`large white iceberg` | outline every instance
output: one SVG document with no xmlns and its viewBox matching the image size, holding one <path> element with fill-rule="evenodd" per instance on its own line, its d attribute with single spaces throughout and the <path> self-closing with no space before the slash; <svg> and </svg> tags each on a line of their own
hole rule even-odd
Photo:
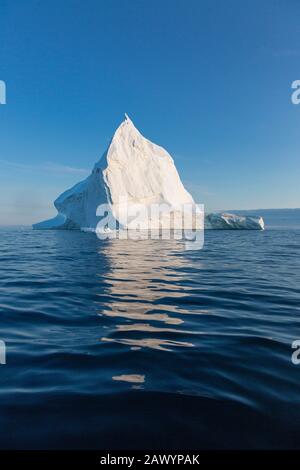
<svg viewBox="0 0 300 470">
<path fill-rule="evenodd" d="M 203 217 L 197 211 L 197 207 L 193 198 L 184 187 L 180 179 L 172 158 L 165 149 L 153 143 L 141 135 L 126 114 L 125 119 L 117 129 L 108 148 L 87 178 L 63 193 L 55 200 L 54 204 L 58 212 L 55 218 L 32 225 L 34 229 L 66 229 L 97 230 L 101 217 L 97 211 L 98 207 L 103 204 L 107 204 L 110 208 L 111 213 L 121 227 L 131 228 L 123 214 L 128 214 L 128 208 L 134 209 L 140 206 L 148 208 L 158 205 L 166 206 L 165 213 L 159 213 L 160 228 L 164 228 L 163 223 L 170 224 L 170 214 L 172 214 L 172 228 L 180 228 L 182 221 L 182 214 L 186 207 L 192 208 L 190 216 L 191 228 L 203 228 Z M 247 217 L 242 217 L 225 214 L 208 214 L 205 218 L 205 225 L 209 228 L 249 228 L 263 229 L 263 224 L 254 222 Z M 152 214 L 143 228 L 150 228 L 157 225 L 157 216 Z"/>
</svg>

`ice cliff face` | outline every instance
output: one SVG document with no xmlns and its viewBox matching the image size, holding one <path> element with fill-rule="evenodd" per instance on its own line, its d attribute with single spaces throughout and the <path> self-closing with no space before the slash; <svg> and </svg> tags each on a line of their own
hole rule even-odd
<svg viewBox="0 0 300 470">
<path fill-rule="evenodd" d="M 182 208 L 186 205 L 195 207 L 195 203 L 192 197 L 185 189 L 180 179 L 172 158 L 166 150 L 143 137 L 126 114 L 125 119 L 116 131 L 107 150 L 88 177 L 60 195 L 54 203 L 58 213 L 55 218 L 32 225 L 34 229 L 71 229 L 96 230 L 98 223 L 101 218 L 97 213 L 97 208 L 102 204 L 108 204 L 114 219 L 118 221 L 120 227 L 128 227 L 123 214 L 126 207 L 134 208 L 140 205 L 149 208 L 156 204 L 166 204 L 173 215 L 171 228 L 176 228 L 180 225 L 182 217 Z M 228 229 L 263 229 L 263 221 L 253 218 L 236 216 L 231 214 L 207 214 L 205 218 L 205 228 Z M 160 215 L 160 223 L 168 225 L 170 220 L 169 212 Z M 197 228 L 204 228 L 197 216 L 190 220 L 194 229 L 196 220 Z M 147 228 L 156 227 L 158 222 L 153 216 Z"/>
</svg>

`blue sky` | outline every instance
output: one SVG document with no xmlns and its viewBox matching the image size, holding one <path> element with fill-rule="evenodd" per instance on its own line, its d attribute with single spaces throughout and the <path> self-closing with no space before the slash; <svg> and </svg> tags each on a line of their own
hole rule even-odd
<svg viewBox="0 0 300 470">
<path fill-rule="evenodd" d="M 141 132 L 153 141 L 162 145 L 172 154 L 183 181 L 199 202 L 204 203 L 207 209 L 250 209 L 300 206 L 300 177 L 299 139 L 300 107 L 291 103 L 291 83 L 300 78 L 300 3 L 296 0 L 226 0 L 46 0 L 0 0 L 0 79 L 7 83 L 7 105 L 0 105 L 0 224 L 31 223 L 55 214 L 53 199 L 61 192 L 84 177 L 105 149 L 114 131 L 127 112 Z"/>
</svg>

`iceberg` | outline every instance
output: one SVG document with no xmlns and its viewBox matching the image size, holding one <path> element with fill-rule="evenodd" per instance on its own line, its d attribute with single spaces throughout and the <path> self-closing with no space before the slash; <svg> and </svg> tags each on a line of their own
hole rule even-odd
<svg viewBox="0 0 300 470">
<path fill-rule="evenodd" d="M 54 205 L 59 213 L 55 218 L 32 225 L 34 229 L 67 229 L 96 230 L 101 217 L 97 213 L 98 206 L 108 204 L 112 214 L 120 226 L 128 228 L 124 215 L 128 213 L 128 208 L 135 210 L 141 207 L 149 208 L 156 205 L 165 206 L 165 211 L 157 215 L 151 215 L 150 224 L 144 225 L 144 228 L 150 228 L 158 225 L 158 217 L 160 222 L 160 228 L 168 227 L 172 215 L 172 229 L 180 226 L 184 206 L 196 206 L 192 196 L 187 192 L 182 183 L 172 158 L 165 149 L 153 143 L 141 135 L 127 115 L 125 115 L 125 119 L 117 129 L 108 148 L 98 163 L 94 167 L 91 174 L 85 179 L 63 193 L 55 200 Z"/>
<path fill-rule="evenodd" d="M 140 207 L 147 208 L 147 216 L 137 222 L 138 226 L 143 229 L 156 228 L 182 228 L 183 214 L 188 216 L 188 226 L 185 219 L 184 228 L 193 229 L 204 229 L 204 218 L 198 206 L 181 181 L 173 160 L 171 156 L 165 149 L 145 138 L 134 125 L 130 118 L 125 113 L 125 118 L 116 131 L 108 147 L 87 178 L 64 192 L 55 200 L 54 205 L 58 213 L 54 218 L 33 225 L 33 229 L 39 230 L 48 229 L 59 229 L 93 231 L 99 231 L 99 222 L 103 219 L 104 213 L 99 213 L 99 206 L 108 206 L 111 217 L 117 222 L 117 228 L 135 229 L 134 217 L 129 220 L 128 213 L 136 213 Z M 215 213 L 205 215 L 205 227 L 212 229 L 263 229 L 263 219 Z M 160 208 L 158 214 L 150 211 L 157 204 Z"/>
<path fill-rule="evenodd" d="M 248 230 L 264 230 L 264 221 L 262 217 L 258 216 L 244 216 L 228 213 L 214 212 L 216 213 L 210 213 L 205 215 L 205 229 L 225 229 L 229 230 L 233 229 Z"/>
</svg>

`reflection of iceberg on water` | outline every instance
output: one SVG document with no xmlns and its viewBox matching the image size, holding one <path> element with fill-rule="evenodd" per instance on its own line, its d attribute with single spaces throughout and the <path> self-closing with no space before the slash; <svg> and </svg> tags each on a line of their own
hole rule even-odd
<svg viewBox="0 0 300 470">
<path fill-rule="evenodd" d="M 185 218 L 184 228 L 197 229 L 203 229 L 203 212 L 199 211 L 192 197 L 187 191 L 181 181 L 173 160 L 165 149 L 153 143 L 141 135 L 127 115 L 125 119 L 117 129 L 107 150 L 88 177 L 60 195 L 54 202 L 58 215 L 52 219 L 32 225 L 34 229 L 44 229 L 97 230 L 104 215 L 97 209 L 102 205 L 108 205 L 112 216 L 117 223 L 117 227 L 130 228 L 128 218 L 124 218 L 124 210 L 134 211 L 142 206 L 148 211 L 147 223 L 143 220 L 139 220 L 139 226 L 145 229 L 156 228 L 159 220 L 159 228 L 181 229 L 183 214 Z M 241 217 L 230 214 L 208 214 L 205 219 L 206 228 L 229 229 L 263 229 L 263 220 L 246 217 Z M 164 208 L 158 215 L 149 210 L 158 205 Z"/>
<path fill-rule="evenodd" d="M 152 349 L 163 351 L 169 351 L 178 348 L 193 347 L 194 337 L 198 333 L 194 328 L 188 327 L 188 318 L 191 314 L 190 308 L 186 308 L 185 300 L 191 293 L 191 287 L 185 288 L 182 281 L 189 276 L 184 272 L 187 268 L 184 257 L 178 256 L 185 251 L 183 242 L 172 240 L 144 240 L 136 243 L 130 240 L 110 240 L 101 247 L 101 255 L 104 255 L 109 267 L 104 279 L 104 294 L 97 303 L 98 313 L 107 324 L 105 335 L 100 338 L 103 343 L 113 343 L 122 344 L 131 350 Z M 207 312 L 197 308 L 197 312 L 193 311 L 193 315 L 200 315 Z M 192 260 L 187 267 L 191 269 Z"/>
</svg>

